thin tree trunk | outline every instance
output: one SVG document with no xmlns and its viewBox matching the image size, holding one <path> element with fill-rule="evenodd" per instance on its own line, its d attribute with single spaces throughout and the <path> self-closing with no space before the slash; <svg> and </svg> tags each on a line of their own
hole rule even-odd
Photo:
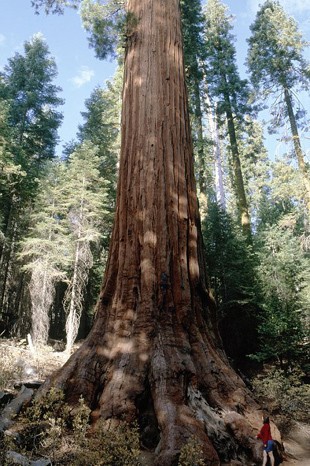
<svg viewBox="0 0 310 466">
<path fill-rule="evenodd" d="M 232 157 L 233 175 L 234 185 L 239 216 L 242 229 L 246 237 L 250 240 L 251 236 L 251 225 L 249 211 L 246 196 L 244 185 L 242 172 L 238 146 L 233 115 L 231 108 L 229 95 L 225 95 L 224 97 L 226 104 L 226 112 L 228 131 L 230 143 Z"/>
<path fill-rule="evenodd" d="M 292 105 L 291 97 L 289 92 L 287 88 L 285 88 L 284 91 L 285 100 L 287 108 L 290 123 L 293 139 L 294 148 L 298 164 L 299 169 L 302 174 L 306 191 L 307 201 L 307 206 L 310 213 L 310 184 L 309 173 L 304 159 L 304 155 L 302 149 L 295 117 Z"/>
<path fill-rule="evenodd" d="M 70 298 L 69 311 L 66 323 L 66 332 L 67 338 L 66 351 L 70 352 L 77 336 L 79 327 L 81 314 L 80 310 L 82 305 L 81 300 L 81 294 L 84 287 L 84 280 L 80 278 L 88 272 L 86 263 L 81 261 L 81 257 L 83 254 L 83 246 L 81 243 L 82 231 L 82 227 L 84 219 L 83 208 L 84 210 L 84 200 L 85 178 L 83 176 L 82 185 L 82 197 L 80 203 L 78 222 L 79 222 L 76 243 L 73 277 L 70 286 Z"/>
<path fill-rule="evenodd" d="M 75 252 L 75 258 L 73 276 L 71 285 L 70 290 L 70 299 L 69 310 L 67 319 L 66 324 L 66 337 L 67 335 L 66 351 L 70 352 L 73 346 L 77 333 L 77 327 L 79 323 L 78 320 L 76 309 L 76 299 L 78 283 L 78 272 L 79 262 L 80 244 L 77 240 L 77 246 Z"/>
<path fill-rule="evenodd" d="M 15 244 L 17 227 L 15 222 L 10 225 L 12 229 L 10 232 L 8 228 L 7 237 L 9 240 L 5 246 L 2 254 L 0 266 L 2 271 L 1 295 L 0 298 L 0 308 L 4 311 L 6 306 L 5 305 L 6 297 L 8 290 L 8 283 L 12 257 L 12 253 L 14 249 Z"/>
<path fill-rule="evenodd" d="M 32 271 L 32 278 L 29 286 L 30 290 L 31 305 L 32 309 L 31 315 L 32 329 L 31 335 L 35 345 L 40 344 L 46 344 L 48 340 L 50 323 L 49 320 L 49 309 L 51 305 L 53 293 L 52 291 L 53 279 L 47 270 L 48 264 L 44 261 L 37 265 L 35 270 Z"/>
<path fill-rule="evenodd" d="M 220 459 L 243 457 L 259 461 L 262 452 L 254 437 L 261 420 L 261 414 L 242 381 L 231 368 L 223 351 L 216 327 L 214 305 L 207 291 L 202 239 L 195 187 L 192 148 L 184 75 L 179 0 L 128 0 L 128 10 L 138 22 L 129 38 L 125 64 L 122 119 L 122 141 L 116 214 L 107 267 L 98 305 L 96 321 L 86 341 L 64 366 L 45 383 L 42 393 L 54 385 L 64 388 L 68 401 L 77 402 L 81 394 L 91 408 L 93 421 L 99 418 L 116 422 L 138 420 L 141 428 L 141 436 L 156 453 L 156 466 L 171 466 L 176 463 L 181 448 L 192 435 L 201 444 L 206 465 L 220 465 Z"/>
<path fill-rule="evenodd" d="M 218 203 L 224 211 L 226 209 L 225 192 L 224 188 L 223 177 L 223 173 L 221 151 L 220 141 L 217 122 L 216 119 L 216 108 L 214 113 L 212 109 L 211 101 L 209 97 L 208 92 L 206 92 L 206 100 L 208 120 L 211 139 L 213 143 L 213 150 L 215 170 L 215 184 L 216 198 Z"/>
<path fill-rule="evenodd" d="M 195 120 L 197 135 L 197 149 L 198 175 L 198 184 L 199 192 L 206 195 L 206 177 L 204 155 L 204 142 L 203 131 L 202 114 L 199 81 L 197 77 L 194 80 L 194 94 L 195 110 L 194 112 L 195 116 Z M 198 66 L 194 73 L 196 76 L 198 73 Z"/>
</svg>

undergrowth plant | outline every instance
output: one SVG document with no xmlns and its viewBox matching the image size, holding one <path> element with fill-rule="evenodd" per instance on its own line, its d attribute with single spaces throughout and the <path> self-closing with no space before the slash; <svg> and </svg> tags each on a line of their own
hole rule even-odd
<svg viewBox="0 0 310 466">
<path fill-rule="evenodd" d="M 203 455 L 202 448 L 194 437 L 191 437 L 189 440 L 181 449 L 178 466 L 204 466 L 205 463 L 203 459 Z"/>
<path fill-rule="evenodd" d="M 268 405 L 268 409 L 270 413 L 278 415 L 282 418 L 282 429 L 284 430 L 290 427 L 291 420 L 307 422 L 308 416 L 308 410 L 310 403 L 310 385 L 302 382 L 305 375 L 301 370 L 295 369 L 289 372 L 279 369 L 274 368 L 262 376 L 258 376 L 252 380 L 254 392 L 258 399 Z"/>
<path fill-rule="evenodd" d="M 18 364 L 18 360 L 16 359 L 15 355 L 11 353 L 4 347 L 0 347 L 0 390 L 2 390 L 13 387 L 15 381 L 20 379 L 22 372 L 22 367 Z"/>
<path fill-rule="evenodd" d="M 122 421 L 117 425 L 112 427 L 99 420 L 95 426 L 90 426 L 89 421 L 90 410 L 81 396 L 77 407 L 73 407 L 64 402 L 64 394 L 60 389 L 52 388 L 45 396 L 35 399 L 31 406 L 25 410 L 19 424 L 16 440 L 11 446 L 14 451 L 23 455 L 29 460 L 44 456 L 49 458 L 52 464 L 74 466 L 140 466 L 139 428 L 136 424 L 130 425 Z M 5 460 L 8 449 L 3 447 L 0 451 L 1 464 L 10 464 Z"/>
</svg>

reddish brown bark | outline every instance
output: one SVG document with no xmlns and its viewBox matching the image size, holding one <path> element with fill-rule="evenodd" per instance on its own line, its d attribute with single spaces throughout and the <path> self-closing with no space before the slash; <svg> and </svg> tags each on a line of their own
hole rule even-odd
<svg viewBox="0 0 310 466">
<path fill-rule="evenodd" d="M 97 310 L 97 318 L 86 341 L 61 370 L 45 383 L 45 390 L 54 385 L 64 388 L 68 398 L 73 402 L 82 394 L 93 411 L 93 418 L 139 420 L 143 444 L 156 450 L 156 464 L 162 466 L 175 464 L 181 447 L 193 434 L 203 447 L 207 465 L 220 465 L 219 454 L 223 460 L 239 457 L 258 458 L 257 445 L 253 438 L 261 418 L 258 407 L 251 398 L 243 383 L 230 367 L 221 346 L 213 318 L 214 307 L 207 291 L 202 245 L 193 169 L 192 151 L 184 76 L 179 5 L 178 0 L 128 0 L 128 9 L 137 21 L 129 37 L 125 63 L 122 123 L 122 141 L 117 208 L 108 264 Z"/>
</svg>

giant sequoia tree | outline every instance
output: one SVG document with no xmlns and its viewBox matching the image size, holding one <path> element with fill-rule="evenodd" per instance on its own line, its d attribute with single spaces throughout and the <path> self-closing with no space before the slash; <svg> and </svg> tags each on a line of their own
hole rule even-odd
<svg viewBox="0 0 310 466">
<path fill-rule="evenodd" d="M 82 394 L 92 411 L 92 420 L 102 419 L 115 423 L 138 419 L 144 445 L 156 452 L 155 465 L 168 466 L 175 464 L 182 446 L 192 435 L 202 445 L 206 465 L 216 465 L 238 456 L 246 464 L 259 461 L 260 451 L 254 436 L 262 414 L 241 379 L 232 370 L 222 349 L 215 322 L 214 305 L 207 290 L 202 241 L 193 170 L 192 149 L 184 74 L 179 0 L 128 0 L 127 9 L 134 25 L 127 39 L 123 96 L 121 154 L 116 213 L 107 267 L 98 303 L 95 323 L 85 342 L 66 364 L 45 383 L 43 391 L 54 385 L 63 389 L 69 402 L 75 403 Z"/>
</svg>

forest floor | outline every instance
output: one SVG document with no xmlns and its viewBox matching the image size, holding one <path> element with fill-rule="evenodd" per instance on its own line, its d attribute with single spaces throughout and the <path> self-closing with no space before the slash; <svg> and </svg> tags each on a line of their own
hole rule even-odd
<svg viewBox="0 0 310 466">
<path fill-rule="evenodd" d="M 0 394 L 6 392 L 11 392 L 17 394 L 19 389 L 24 383 L 36 381 L 40 383 L 44 381 L 51 373 L 63 365 L 68 357 L 64 352 L 60 342 L 52 342 L 52 345 L 43 347 L 37 353 L 26 340 L 4 339 L 0 338 Z M 310 466 L 310 425 L 296 422 L 288 433 L 282 436 L 287 459 L 283 462 L 283 466 Z M 150 458 L 145 457 L 145 466 L 152 464 Z"/>
</svg>

